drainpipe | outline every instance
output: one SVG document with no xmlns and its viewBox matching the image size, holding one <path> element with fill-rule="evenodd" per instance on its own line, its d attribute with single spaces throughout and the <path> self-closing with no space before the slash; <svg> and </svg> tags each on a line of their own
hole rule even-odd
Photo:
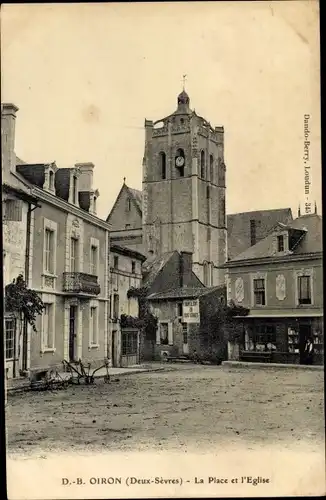
<svg viewBox="0 0 326 500">
<path fill-rule="evenodd" d="M 40 208 L 40 205 L 36 204 L 32 209 L 32 206 L 30 202 L 28 206 L 27 219 L 27 229 L 26 240 L 25 263 L 25 280 L 27 287 L 29 283 L 29 260 L 30 256 L 31 234 L 31 214 L 36 208 Z M 26 319 L 24 317 L 23 324 L 23 338 L 22 345 L 23 355 L 22 366 L 23 370 L 27 370 L 27 352 L 28 330 L 28 324 Z"/>
</svg>

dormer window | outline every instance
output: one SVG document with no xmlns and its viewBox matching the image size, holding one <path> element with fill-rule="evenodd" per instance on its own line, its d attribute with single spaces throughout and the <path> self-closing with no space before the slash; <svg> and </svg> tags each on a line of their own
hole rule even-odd
<svg viewBox="0 0 326 500">
<path fill-rule="evenodd" d="M 279 235 L 278 237 L 277 235 L 277 246 L 278 252 L 283 252 L 284 250 L 284 237 L 283 235 Z"/>
<path fill-rule="evenodd" d="M 50 190 L 54 190 L 54 173 L 51 169 L 49 172 L 49 188 Z"/>
</svg>

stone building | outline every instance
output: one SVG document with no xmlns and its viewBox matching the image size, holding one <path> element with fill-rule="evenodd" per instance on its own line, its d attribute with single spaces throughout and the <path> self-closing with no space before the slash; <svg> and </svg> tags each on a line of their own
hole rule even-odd
<svg viewBox="0 0 326 500">
<path fill-rule="evenodd" d="M 139 349 L 140 341 L 140 334 L 138 329 L 130 327 L 126 328 L 121 325 L 121 316 L 126 316 L 134 318 L 138 318 L 139 314 L 139 309 L 138 298 L 128 296 L 128 292 L 131 288 L 135 289 L 141 287 L 142 273 L 141 265 L 147 259 L 142 254 L 133 249 L 115 244 L 111 244 L 110 249 L 110 302 L 109 327 L 111 342 L 110 348 L 111 352 L 112 366 L 125 366 L 138 364 L 140 357 Z"/>
<path fill-rule="evenodd" d="M 99 194 L 93 187 L 93 175 L 94 165 L 90 163 L 77 164 L 70 168 L 58 168 L 54 162 L 46 163 L 28 164 L 17 159 L 13 152 L 12 170 L 30 189 L 38 204 L 28 217 L 30 221 L 28 255 L 28 286 L 39 294 L 45 305 L 44 313 L 36 320 L 37 333 L 33 333 L 28 327 L 24 343 L 27 370 L 62 365 L 62 360 L 90 359 L 99 362 L 111 352 L 108 348 L 109 266 L 109 224 L 96 216 L 96 200 Z"/>
<path fill-rule="evenodd" d="M 322 260 L 322 218 L 316 214 L 300 216 L 288 224 L 278 223 L 270 233 L 254 245 L 227 262 L 227 288 L 228 298 L 250 310 L 248 316 L 236 319 L 243 323 L 243 335 L 235 358 L 242 360 L 258 361 L 265 360 L 290 363 L 305 363 L 305 346 L 308 339 L 312 340 L 314 347 L 314 363 L 322 364 L 324 344 L 323 329 L 323 283 Z"/>
<path fill-rule="evenodd" d="M 2 203 L 3 263 L 3 282 L 4 288 L 21 274 L 29 286 L 31 282 L 32 267 L 33 263 L 31 258 L 32 250 L 32 228 L 31 221 L 33 212 L 38 205 L 38 198 L 32 194 L 32 186 L 16 171 L 15 136 L 15 122 L 18 109 L 14 104 L 4 103 L 1 107 L 1 134 L 2 156 Z M 4 310 L 4 329 L 5 365 L 8 378 L 19 376 L 20 372 L 26 370 L 28 365 L 27 332 L 27 326 L 12 314 Z"/>
<path fill-rule="evenodd" d="M 142 193 L 124 186 L 107 220 L 112 224 L 112 240 L 137 245 L 147 256 L 152 252 L 157 255 L 176 250 L 192 253 L 192 269 L 203 283 L 208 286 L 224 283 L 224 271 L 221 267 L 226 259 L 225 175 L 226 169 L 224 161 L 224 127 L 212 127 L 209 122 L 190 109 L 189 97 L 184 90 L 178 97 L 176 111 L 169 115 L 154 122 L 145 119 L 145 147 L 143 163 L 143 186 Z"/>
</svg>

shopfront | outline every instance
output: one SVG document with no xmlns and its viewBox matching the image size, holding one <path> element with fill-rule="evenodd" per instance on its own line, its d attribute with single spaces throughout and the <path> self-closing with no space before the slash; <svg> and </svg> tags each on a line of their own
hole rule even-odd
<svg viewBox="0 0 326 500">
<path fill-rule="evenodd" d="M 323 320 L 322 316 L 310 317 L 303 317 L 254 318 L 250 317 L 242 319 L 243 331 L 239 344 L 239 357 L 240 361 L 261 362 L 285 363 L 296 364 L 310 364 L 319 365 L 323 364 L 324 349 Z M 307 348 L 309 340 L 312 345 L 311 350 L 312 355 L 308 359 Z"/>
</svg>

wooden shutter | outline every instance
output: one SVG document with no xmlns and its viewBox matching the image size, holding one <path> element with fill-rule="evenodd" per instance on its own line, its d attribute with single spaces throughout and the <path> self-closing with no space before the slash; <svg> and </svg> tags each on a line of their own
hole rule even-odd
<svg viewBox="0 0 326 500">
<path fill-rule="evenodd" d="M 4 219 L 10 221 L 22 221 L 22 200 L 6 200 L 5 202 Z"/>
<path fill-rule="evenodd" d="M 168 325 L 168 343 L 169 345 L 173 345 L 173 326 L 172 322 L 169 322 Z"/>
</svg>

